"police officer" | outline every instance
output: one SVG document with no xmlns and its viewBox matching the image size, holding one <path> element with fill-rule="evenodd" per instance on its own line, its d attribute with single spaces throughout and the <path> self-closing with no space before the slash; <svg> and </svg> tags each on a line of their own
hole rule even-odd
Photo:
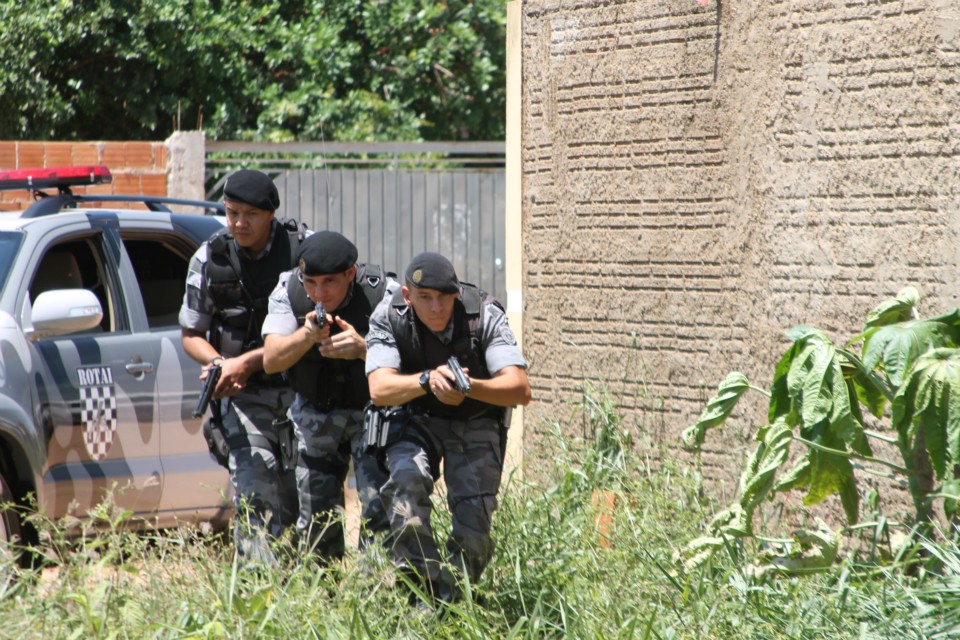
<svg viewBox="0 0 960 640">
<path fill-rule="evenodd" d="M 205 365 L 200 378 L 204 380 L 211 364 L 220 363 L 223 372 L 213 394 L 222 401 L 222 428 L 230 449 L 228 464 L 239 516 L 234 535 L 238 551 L 247 562 L 272 564 L 276 562 L 268 541 L 281 535 L 285 527 L 294 525 L 298 509 L 294 464 L 284 465 L 283 444 L 292 444 L 292 428 L 284 427 L 286 410 L 295 394 L 279 375 L 267 375 L 263 370 L 263 351 L 260 330 L 267 308 L 267 300 L 281 273 L 293 267 L 302 232 L 281 224 L 274 216 L 280 202 L 276 186 L 266 174 L 251 169 L 233 172 L 223 185 L 227 227 L 202 244 L 192 258 L 187 275 L 185 298 L 179 315 L 184 349 L 192 358 Z"/>
<path fill-rule="evenodd" d="M 463 573 L 476 582 L 492 556 L 491 519 L 496 507 L 505 447 L 505 407 L 528 404 L 531 396 L 524 359 L 499 303 L 474 286 L 460 283 L 451 262 L 440 254 L 429 252 L 418 254 L 408 265 L 402 290 L 379 306 L 370 321 L 366 366 L 372 399 L 377 406 L 407 405 L 412 413 L 401 433 L 389 437 L 384 455 L 389 477 L 380 494 L 391 521 L 395 561 L 400 570 L 420 577 L 435 596 L 447 602 L 459 598 Z M 441 558 L 431 527 L 431 495 L 442 462 L 452 523 L 451 535 L 446 544 L 446 558 Z M 454 387 L 454 375 L 446 362 L 455 355 L 471 382 L 467 395 Z"/>
<path fill-rule="evenodd" d="M 400 287 L 376 265 L 357 263 L 358 248 L 344 236 L 332 231 L 320 231 L 305 239 L 299 249 L 297 269 L 282 274 L 269 302 L 269 312 L 262 329 L 264 340 L 264 365 L 267 372 L 285 371 L 297 395 L 288 413 L 295 426 L 298 450 L 297 475 L 300 506 L 297 530 L 305 534 L 312 548 L 324 559 L 342 558 L 344 550 L 344 532 L 338 513 L 344 506 L 344 482 L 352 454 L 362 512 L 361 545 L 365 545 L 375 533 L 390 531 L 378 491 L 387 478 L 374 456 L 364 454 L 362 429 L 364 409 L 370 398 L 364 366 L 369 318 L 376 305 Z M 318 316 L 317 304 L 322 305 L 322 317 Z"/>
</svg>

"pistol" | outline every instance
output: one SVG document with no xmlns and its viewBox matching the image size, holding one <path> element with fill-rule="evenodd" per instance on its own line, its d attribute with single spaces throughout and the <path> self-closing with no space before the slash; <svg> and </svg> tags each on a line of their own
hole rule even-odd
<svg viewBox="0 0 960 640">
<path fill-rule="evenodd" d="M 218 363 L 210 366 L 206 378 L 204 379 L 197 405 L 192 415 L 195 419 L 201 417 L 207 410 L 213 397 L 214 392 L 222 372 L 222 365 Z"/>
<path fill-rule="evenodd" d="M 317 302 L 315 306 L 315 310 L 317 315 L 317 324 L 319 329 L 323 329 L 327 325 L 326 314 L 324 306 L 322 302 Z"/>
<path fill-rule="evenodd" d="M 448 367 L 453 373 L 455 378 L 454 383 L 455 388 L 461 393 L 465 395 L 469 394 L 471 386 L 469 379 L 462 369 L 456 356 L 451 356 L 447 363 Z"/>
</svg>

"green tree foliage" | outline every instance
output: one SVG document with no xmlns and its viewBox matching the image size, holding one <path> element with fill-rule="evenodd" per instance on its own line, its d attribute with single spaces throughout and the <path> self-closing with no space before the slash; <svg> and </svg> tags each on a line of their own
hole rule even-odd
<svg viewBox="0 0 960 640">
<path fill-rule="evenodd" d="M 505 0 L 337 0 L 278 0 L 227 2 L 220 0 L 0 0 L 0 139 L 162 139 L 177 128 L 193 129 L 202 117 L 202 128 L 213 139 L 290 140 L 398 140 L 503 139 L 505 123 Z"/>
</svg>

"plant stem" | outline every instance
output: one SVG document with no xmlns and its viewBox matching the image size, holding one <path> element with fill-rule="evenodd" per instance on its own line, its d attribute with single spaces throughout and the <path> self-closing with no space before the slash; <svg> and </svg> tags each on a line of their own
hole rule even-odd
<svg viewBox="0 0 960 640">
<path fill-rule="evenodd" d="M 863 431 L 865 435 L 891 444 L 898 444 L 898 439 L 884 435 L 870 430 L 864 429 Z"/>
<path fill-rule="evenodd" d="M 860 464 L 854 463 L 854 468 L 861 470 L 866 473 L 892 480 L 898 485 L 904 488 L 908 488 L 909 484 L 906 480 L 894 474 L 881 471 L 864 466 Z"/>
<path fill-rule="evenodd" d="M 793 439 L 801 442 L 812 448 L 843 457 L 850 459 L 856 459 L 883 465 L 893 469 L 904 475 L 909 475 L 909 470 L 892 462 L 882 459 L 850 452 L 833 449 L 805 439 L 799 436 L 793 436 Z"/>
</svg>

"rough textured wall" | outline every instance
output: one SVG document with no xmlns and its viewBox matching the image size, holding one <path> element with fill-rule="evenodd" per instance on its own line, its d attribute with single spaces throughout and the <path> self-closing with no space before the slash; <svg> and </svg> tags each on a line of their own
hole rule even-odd
<svg viewBox="0 0 960 640">
<path fill-rule="evenodd" d="M 578 2 L 567 0 L 523 3 L 523 185 L 525 341 L 536 397 L 525 418 L 527 456 L 550 450 L 546 423 L 569 415 L 558 403 L 577 401 L 584 379 L 602 380 L 641 431 L 679 455 L 678 434 L 693 422 L 725 373 L 736 368 L 766 387 L 774 363 L 787 345 L 782 330 L 798 323 L 815 324 L 840 341 L 857 333 L 868 310 L 909 283 L 922 292 L 921 311 L 929 315 L 957 306 L 960 199 L 960 5 L 953 1 L 711 0 L 703 7 L 693 0 Z M 742 450 L 742 432 L 709 435 L 704 460 L 709 475 L 732 478 Z"/>
</svg>

